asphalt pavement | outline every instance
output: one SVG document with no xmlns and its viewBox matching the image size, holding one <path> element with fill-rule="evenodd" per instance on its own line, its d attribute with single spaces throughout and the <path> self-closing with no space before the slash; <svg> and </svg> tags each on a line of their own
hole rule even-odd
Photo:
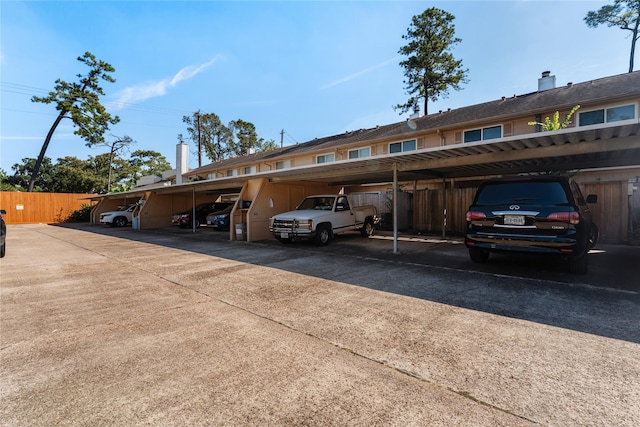
<svg viewBox="0 0 640 427">
<path fill-rule="evenodd" d="M 198 425 L 501 426 L 636 426 L 640 425 L 640 307 L 638 248 L 602 244 L 592 256 L 589 275 L 570 276 L 559 261 L 498 256 L 486 265 L 471 264 L 459 239 L 403 235 L 396 254 L 387 233 L 368 239 L 348 234 L 321 248 L 305 243 L 286 245 L 271 240 L 254 243 L 228 241 L 223 232 L 177 230 L 140 231 L 89 225 L 61 226 L 41 225 L 9 225 L 6 257 L 0 261 L 0 425 L 6 426 L 99 425 Z"/>
</svg>

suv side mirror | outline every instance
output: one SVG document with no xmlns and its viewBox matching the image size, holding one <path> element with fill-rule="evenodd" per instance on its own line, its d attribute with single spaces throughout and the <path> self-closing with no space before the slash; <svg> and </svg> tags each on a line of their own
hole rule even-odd
<svg viewBox="0 0 640 427">
<path fill-rule="evenodd" d="M 587 196 L 587 198 L 586 202 L 590 204 L 594 204 L 597 203 L 597 195 L 595 194 L 591 194 Z"/>
</svg>

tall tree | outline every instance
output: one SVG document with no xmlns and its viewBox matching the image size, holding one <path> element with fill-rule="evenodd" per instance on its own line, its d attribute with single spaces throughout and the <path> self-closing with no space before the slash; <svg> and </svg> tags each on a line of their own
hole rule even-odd
<svg viewBox="0 0 640 427">
<path fill-rule="evenodd" d="M 621 29 L 631 31 L 631 44 L 629 64 L 629 73 L 633 72 L 634 66 L 634 58 L 636 42 L 640 39 L 640 0 L 614 0 L 612 4 L 603 6 L 597 11 L 589 11 L 584 19 L 588 27 L 595 28 L 601 24 L 605 24 L 609 27 L 618 27 Z"/>
<path fill-rule="evenodd" d="M 273 150 L 277 149 L 279 147 L 273 139 L 267 140 L 262 139 L 264 138 L 260 138 L 258 142 L 257 151 L 261 152 Z"/>
<path fill-rule="evenodd" d="M 256 149 L 260 148 L 260 142 L 259 142 L 256 130 L 255 125 L 241 119 L 230 121 L 229 128 L 231 129 L 233 136 L 233 140 L 231 144 L 230 150 L 233 155 L 242 156 L 250 153 L 252 149 Z"/>
<path fill-rule="evenodd" d="M 22 158 L 22 164 L 15 163 L 12 167 L 14 174 L 6 179 L 12 185 L 19 191 L 24 191 L 30 184 L 31 171 L 33 171 L 36 160 L 35 158 Z M 47 192 L 52 191 L 52 183 L 55 172 L 51 158 L 47 157 L 44 157 L 41 162 L 41 166 L 35 181 L 34 190 Z"/>
<path fill-rule="evenodd" d="M 132 152 L 129 162 L 131 166 L 132 176 L 130 176 L 134 184 L 137 179 L 143 176 L 154 175 L 161 176 L 162 172 L 166 171 L 171 169 L 171 165 L 161 153 L 151 150 L 137 150 Z"/>
<path fill-rule="evenodd" d="M 123 151 L 128 150 L 131 145 L 135 144 L 135 141 L 130 136 L 126 135 L 120 137 L 112 135 L 115 139 L 113 141 L 109 142 L 104 141 L 97 144 L 109 148 L 109 166 L 108 170 L 107 191 L 108 193 L 111 189 L 112 177 L 113 163 L 117 154 L 121 154 Z"/>
<path fill-rule="evenodd" d="M 88 161 L 81 160 L 73 156 L 69 156 L 58 159 L 57 163 L 54 167 L 55 171 L 52 188 L 52 191 L 63 193 L 104 193 L 107 186 L 105 170 L 108 166 L 105 161 L 109 157 L 103 154 L 103 162 L 97 162 L 99 166 L 97 168 L 95 159 L 91 157 Z"/>
<path fill-rule="evenodd" d="M 198 111 L 191 116 L 183 116 L 183 122 L 188 125 L 187 130 L 191 139 L 199 148 L 200 155 L 200 148 L 204 151 L 209 159 L 214 162 L 221 160 L 227 157 L 229 153 L 229 148 L 232 142 L 233 137 L 230 129 L 222 123 L 219 117 L 213 113 L 204 114 Z M 202 166 L 200 159 L 198 167 Z"/>
<path fill-rule="evenodd" d="M 455 37 L 454 16 L 446 11 L 433 7 L 425 10 L 421 15 L 414 16 L 406 34 L 401 37 L 409 43 L 400 48 L 399 53 L 408 57 L 399 63 L 404 69 L 405 81 L 405 89 L 410 97 L 406 103 L 396 105 L 394 109 L 400 109 L 400 114 L 419 108 L 419 102 L 424 99 L 424 115 L 428 114 L 428 100 L 435 102 L 440 96 L 447 98 L 450 88 L 461 90 L 461 83 L 467 83 L 466 77 L 468 70 L 462 68 L 462 61 L 454 58 L 451 49 L 462 40 Z"/>
<path fill-rule="evenodd" d="M 90 69 L 87 75 L 78 74 L 79 82 L 69 83 L 60 79 L 56 80 L 55 91 L 51 91 L 46 97 L 32 97 L 32 102 L 45 103 L 55 103 L 59 112 L 45 139 L 41 151 L 32 171 L 28 191 L 32 191 L 40 168 L 50 141 L 59 123 L 65 118 L 70 118 L 77 129 L 73 132 L 86 141 L 87 147 L 104 141 L 103 134 L 109 129 L 109 125 L 119 123 L 119 116 L 112 117 L 100 102 L 99 97 L 105 93 L 100 85 L 100 79 L 109 82 L 116 82 L 110 74 L 116 70 L 109 64 L 96 58 L 90 52 L 86 52 L 83 56 L 76 58 L 81 62 L 87 65 Z"/>
</svg>

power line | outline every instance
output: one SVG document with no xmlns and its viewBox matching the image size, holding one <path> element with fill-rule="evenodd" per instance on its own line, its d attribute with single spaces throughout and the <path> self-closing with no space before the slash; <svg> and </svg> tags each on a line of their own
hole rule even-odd
<svg viewBox="0 0 640 427">
<path fill-rule="evenodd" d="M 138 104 L 115 101 L 110 101 L 105 99 L 100 102 L 105 106 L 115 109 L 162 114 L 178 114 L 182 116 L 191 114 L 191 112 L 185 112 L 185 111 L 172 108 L 154 106 L 143 104 Z M 0 81 L 0 93 L 12 93 L 22 95 L 33 96 L 35 92 L 48 94 L 50 91 L 42 88 L 9 82 Z"/>
</svg>

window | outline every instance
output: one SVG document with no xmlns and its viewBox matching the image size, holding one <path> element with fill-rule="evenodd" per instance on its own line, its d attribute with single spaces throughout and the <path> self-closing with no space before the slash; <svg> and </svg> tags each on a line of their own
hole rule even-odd
<svg viewBox="0 0 640 427">
<path fill-rule="evenodd" d="M 347 197 L 343 196 L 339 196 L 337 200 L 336 207 L 336 212 L 343 211 L 347 211 L 350 209 L 349 204 Z"/>
<path fill-rule="evenodd" d="M 349 150 L 348 154 L 348 158 L 351 159 L 355 159 L 359 158 L 368 157 L 370 156 L 370 148 L 368 147 L 366 148 L 357 149 L 353 150 Z"/>
<path fill-rule="evenodd" d="M 635 118 L 635 104 L 627 105 L 579 113 L 578 126 L 584 126 L 613 122 L 631 119 Z"/>
<path fill-rule="evenodd" d="M 409 140 L 405 141 L 396 143 L 391 143 L 389 146 L 389 153 L 396 153 L 403 152 L 412 151 L 416 150 L 416 140 Z"/>
<path fill-rule="evenodd" d="M 316 163 L 320 164 L 323 163 L 333 162 L 335 158 L 335 156 L 332 152 L 332 154 L 319 155 L 318 154 Z"/>
<path fill-rule="evenodd" d="M 276 164 L 276 170 L 284 169 L 290 167 L 290 161 L 288 160 L 284 161 L 277 161 Z"/>
<path fill-rule="evenodd" d="M 234 176 L 236 175 L 236 171 L 234 170 L 227 170 L 226 172 L 226 176 L 229 177 Z"/>
<path fill-rule="evenodd" d="M 464 132 L 464 143 L 501 138 L 502 136 L 502 125 L 497 126 L 489 127 L 479 129 L 469 130 Z"/>
<path fill-rule="evenodd" d="M 255 166 L 244 167 L 244 174 L 252 174 L 256 172 L 256 170 Z"/>
</svg>

